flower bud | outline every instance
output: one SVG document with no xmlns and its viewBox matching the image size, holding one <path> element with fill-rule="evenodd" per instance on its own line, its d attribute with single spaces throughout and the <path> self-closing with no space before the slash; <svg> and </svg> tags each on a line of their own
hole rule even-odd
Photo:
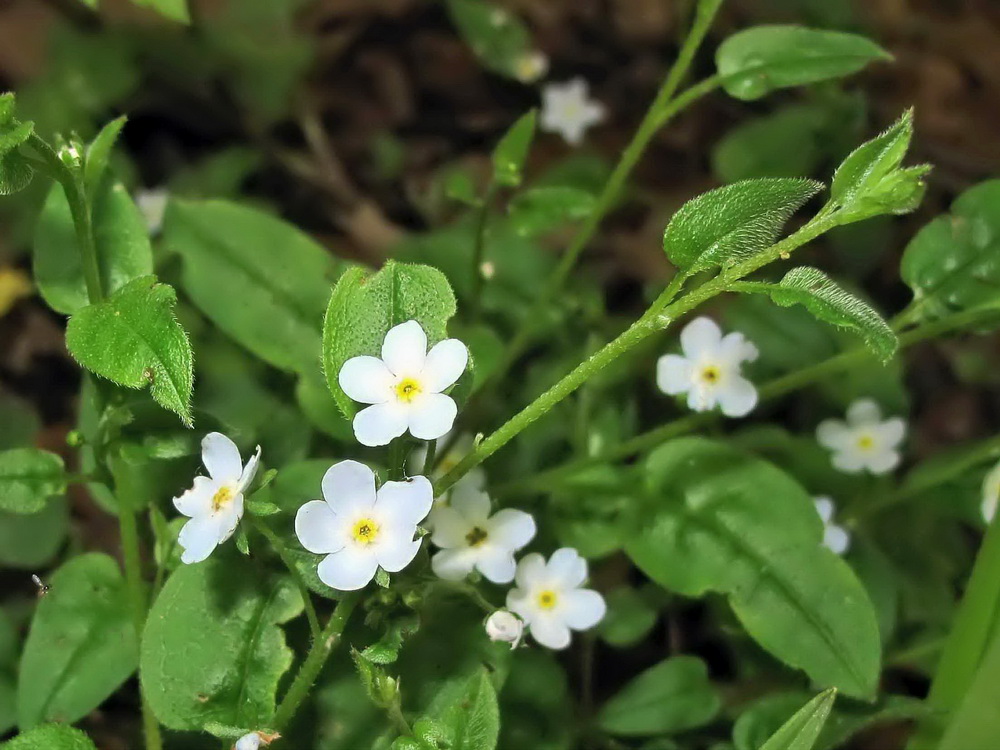
<svg viewBox="0 0 1000 750">
<path fill-rule="evenodd" d="M 486 620 L 485 627 L 488 637 L 495 642 L 499 641 L 511 643 L 512 649 L 517 647 L 523 635 L 524 625 L 521 619 L 507 610 L 497 610 Z"/>
<path fill-rule="evenodd" d="M 261 746 L 261 740 L 260 736 L 256 731 L 242 736 L 236 743 L 233 750 L 258 750 Z"/>
</svg>

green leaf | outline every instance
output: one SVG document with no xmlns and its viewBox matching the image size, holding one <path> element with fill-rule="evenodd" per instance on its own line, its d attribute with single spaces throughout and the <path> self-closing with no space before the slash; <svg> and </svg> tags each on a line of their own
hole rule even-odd
<svg viewBox="0 0 1000 750">
<path fill-rule="evenodd" d="M 477 58 L 488 70 L 516 80 L 522 78 L 521 65 L 531 50 L 531 39 L 527 28 L 521 20 L 502 7 L 487 0 L 447 0 L 447 8 L 452 21 Z"/>
<path fill-rule="evenodd" d="M 110 296 L 132 280 L 153 273 L 153 257 L 145 221 L 123 185 L 110 179 L 102 182 L 93 199 L 93 223 L 94 239 L 103 290 Z M 58 312 L 69 315 L 76 313 L 89 303 L 79 245 L 69 205 L 62 187 L 53 183 L 39 218 L 34 240 L 34 275 L 40 291 L 47 304 Z"/>
<path fill-rule="evenodd" d="M 796 177 L 813 173 L 824 157 L 820 137 L 826 118 L 822 109 L 810 104 L 795 104 L 761 117 L 749 120 L 729 131 L 712 152 L 713 171 L 723 182 L 732 183 L 740 180 L 764 177 Z"/>
<path fill-rule="evenodd" d="M 0 745 L 3 750 L 98 750 L 94 744 L 85 733 L 77 729 L 57 724 L 50 724 L 33 729 L 18 736 L 11 740 Z"/>
<path fill-rule="evenodd" d="M 0 510 L 23 514 L 33 514 L 43 510 L 49 497 L 65 492 L 66 481 L 63 460 L 55 454 L 34 448 L 23 448 L 0 452 Z"/>
<path fill-rule="evenodd" d="M 975 675 L 949 723 L 937 750 L 986 750 L 994 746 L 1000 733 L 1000 713 L 996 710 L 1000 696 L 1000 688 L 995 677 L 1000 669 L 1000 635 L 995 635 Z"/>
<path fill-rule="evenodd" d="M 15 151 L 0 153 L 0 196 L 5 196 L 15 194 L 26 188 L 31 181 L 34 173 L 31 167 L 20 154 Z"/>
<path fill-rule="evenodd" d="M 721 706 L 721 700 L 709 682 L 707 666 L 699 658 L 688 656 L 678 656 L 667 659 L 648 669 L 628 683 L 602 707 L 598 715 L 598 725 L 609 733 L 622 736 L 648 736 L 686 731 L 709 723 L 717 714 Z"/>
<path fill-rule="evenodd" d="M 189 24 L 191 20 L 187 4 L 187 0 L 132 0 L 138 5 L 151 8 L 165 17 L 182 23 Z"/>
<path fill-rule="evenodd" d="M 567 186 L 552 186 L 535 188 L 520 193 L 512 200 L 508 209 L 510 222 L 515 231 L 522 236 L 535 236 L 558 228 L 568 222 L 580 221 L 590 215 L 595 203 L 594 195 L 587 191 Z"/>
<path fill-rule="evenodd" d="M 522 182 L 525 163 L 526 164 L 536 127 L 537 111 L 532 109 L 516 121 L 503 136 L 495 148 L 492 155 L 494 174 L 494 179 L 497 184 L 509 187 L 516 187 Z"/>
<path fill-rule="evenodd" d="M 267 363 L 284 370 L 303 372 L 318 367 L 321 350 L 321 323 L 331 284 L 336 279 L 340 265 L 329 252 L 292 225 L 259 210 L 224 201 L 170 201 L 164 221 L 163 242 L 183 258 L 181 286 L 197 307 L 226 334 Z M 219 294 L 222 283 L 227 293 Z"/>
<path fill-rule="evenodd" d="M 143 689 L 159 721 L 171 729 L 200 730 L 210 721 L 236 726 L 266 726 L 273 715 L 278 682 L 291 665 L 293 655 L 279 626 L 301 613 L 303 605 L 297 589 L 287 578 L 268 579 L 254 573 L 245 558 L 216 554 L 205 563 L 183 566 L 172 574 L 151 609 L 143 637 L 140 660 Z"/>
<path fill-rule="evenodd" d="M 50 562 L 58 552 L 65 540 L 69 524 L 69 515 L 66 498 L 57 497 L 50 500 L 40 512 L 30 515 L 11 514 L 0 512 L 0 566 L 25 570 L 36 570 Z"/>
<path fill-rule="evenodd" d="M 455 699 L 431 710 L 432 717 L 438 722 L 446 737 L 447 746 L 452 750 L 494 750 L 498 743 L 500 718 L 496 691 L 485 668 L 481 668 L 463 684 L 460 691 L 455 692 Z"/>
<path fill-rule="evenodd" d="M 192 352 L 186 333 L 174 316 L 175 292 L 169 285 L 156 282 L 156 277 L 148 276 L 131 281 L 105 302 L 83 308 L 68 321 L 66 341 L 69 351 L 83 367 L 122 386 L 139 389 L 149 385 L 153 398 L 162 406 L 178 414 L 185 424 L 192 425 L 190 404 L 193 378 Z"/>
<path fill-rule="evenodd" d="M 670 260 L 679 268 L 690 273 L 737 262 L 752 256 L 772 245 L 790 216 L 808 200 L 822 189 L 822 184 L 806 179 L 763 178 L 744 181 L 713 190 L 689 201 L 673 216 L 664 233 L 663 247 Z"/>
<path fill-rule="evenodd" d="M 787 664 L 804 670 L 818 685 L 835 687 L 852 696 L 868 698 L 874 694 L 880 669 L 880 646 L 876 615 L 861 584 L 843 560 L 822 546 L 823 529 L 809 493 L 777 467 L 717 442 L 699 438 L 684 438 L 670 442 L 651 454 L 645 464 L 648 492 L 626 552 L 640 569 L 660 585 L 685 596 L 703 596 L 711 591 L 725 594 L 743 627 L 758 643 Z"/>
<path fill-rule="evenodd" d="M 887 361 L 893 357 L 898 347 L 898 338 L 878 312 L 865 302 L 837 285 L 822 271 L 809 267 L 799 267 L 788 272 L 777 285 L 750 282 L 733 285 L 734 290 L 765 293 L 776 303 L 784 307 L 801 304 L 820 320 L 842 328 L 849 329 L 858 334 L 873 353 L 883 361 Z"/>
<path fill-rule="evenodd" d="M 393 663 L 397 660 L 401 648 L 406 637 L 416 632 L 419 626 L 419 619 L 415 616 L 400 618 L 392 622 L 381 638 L 361 651 L 360 655 L 372 663 L 382 665 Z"/>
<path fill-rule="evenodd" d="M 112 150 L 127 120 L 124 115 L 106 124 L 88 146 L 84 166 L 84 180 L 88 196 L 96 195 L 107 169 Z"/>
<path fill-rule="evenodd" d="M 339 388 L 338 377 L 342 366 L 351 357 L 363 355 L 378 356 L 386 333 L 394 326 L 414 319 L 424 328 L 430 346 L 446 337 L 447 322 L 456 312 L 455 297 L 446 278 L 438 269 L 427 266 L 404 264 L 390 261 L 374 275 L 358 267 L 348 269 L 334 287 L 325 316 L 323 335 L 323 367 L 331 393 L 344 415 L 350 417 L 356 412 L 356 404 Z"/>
<path fill-rule="evenodd" d="M 640 591 L 627 587 L 619 587 L 606 594 L 607 614 L 597 627 L 597 632 L 606 643 L 616 647 L 626 647 L 636 644 L 646 636 L 656 623 L 657 617 L 657 610 L 650 605 Z"/>
<path fill-rule="evenodd" d="M 813 698 L 794 715 L 762 746 L 760 750 L 812 750 L 832 708 L 836 698 L 836 689 L 831 688 Z"/>
<path fill-rule="evenodd" d="M 116 562 L 106 554 L 91 553 L 74 558 L 57 570 L 48 582 L 50 589 L 39 601 L 22 655 L 18 691 L 18 723 L 22 729 L 28 729 L 46 721 L 75 722 L 95 709 L 135 671 L 137 664 L 137 643 L 128 603 L 125 584 Z"/>
<path fill-rule="evenodd" d="M 716 64 L 724 89 L 733 97 L 745 100 L 758 99 L 776 90 L 847 76 L 878 60 L 892 60 L 891 55 L 869 39 L 853 34 L 785 25 L 753 27 L 736 33 L 724 41 L 716 52 Z"/>
<path fill-rule="evenodd" d="M 923 318 L 936 318 L 954 311 L 984 306 L 1000 307 L 1000 180 L 990 180 L 970 188 L 953 203 L 950 215 L 935 219 L 922 229 L 907 246 L 901 264 L 901 276 L 914 293 L 915 302 Z"/>
</svg>

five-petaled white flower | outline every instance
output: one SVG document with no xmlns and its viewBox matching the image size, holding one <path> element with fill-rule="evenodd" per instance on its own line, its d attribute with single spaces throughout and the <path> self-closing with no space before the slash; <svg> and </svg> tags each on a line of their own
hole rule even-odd
<svg viewBox="0 0 1000 750">
<path fill-rule="evenodd" d="M 816 434 L 819 443 L 833 452 L 832 462 L 835 467 L 846 473 L 858 473 L 866 469 L 873 474 L 883 474 L 889 472 L 899 464 L 901 456 L 897 449 L 905 436 L 906 424 L 902 418 L 894 417 L 883 421 L 880 408 L 877 403 L 869 399 L 860 399 L 851 404 L 847 412 L 846 421 L 828 419 L 819 424 Z"/>
<path fill-rule="evenodd" d="M 192 488 L 172 500 L 180 513 L 191 518 L 180 531 L 178 542 L 183 549 L 182 562 L 189 564 L 204 561 L 217 546 L 225 542 L 233 535 L 243 515 L 244 501 L 243 493 L 255 476 L 261 454 L 259 445 L 244 467 L 238 449 L 231 439 L 220 433 L 212 432 L 202 439 L 202 459 L 210 477 L 196 476 Z"/>
<path fill-rule="evenodd" d="M 408 431 L 417 439 L 432 440 L 441 437 L 451 429 L 458 410 L 453 398 L 441 392 L 454 384 L 465 370 L 468 362 L 468 350 L 463 343 L 455 339 L 447 339 L 438 343 L 428 351 L 426 334 L 418 322 L 412 320 L 394 327 L 387 333 L 382 345 L 381 359 L 373 356 L 358 356 L 346 361 L 339 373 L 339 384 L 346 394 L 355 401 L 372 404 L 355 415 L 353 423 L 356 438 L 365 446 L 384 446 Z"/>
<path fill-rule="evenodd" d="M 841 555 L 846 552 L 850 544 L 850 534 L 845 528 L 837 524 L 833 520 L 835 512 L 835 504 L 829 496 L 819 496 L 814 498 L 815 507 L 824 525 L 824 533 L 823 544 L 836 554 Z"/>
<path fill-rule="evenodd" d="M 986 523 L 991 523 L 996 515 L 998 504 L 1000 501 L 1000 461 L 995 467 L 988 472 L 984 478 L 982 489 L 982 500 L 981 509 L 982 515 Z"/>
<path fill-rule="evenodd" d="M 599 102 L 589 99 L 588 83 L 580 76 L 564 83 L 550 83 L 542 90 L 543 102 L 540 123 L 541 128 L 546 131 L 559 133 L 570 145 L 577 145 L 581 143 L 587 129 L 603 120 L 606 113 L 604 106 Z"/>
<path fill-rule="evenodd" d="M 667 354 L 658 359 L 656 377 L 658 387 L 669 396 L 687 393 L 687 406 L 696 411 L 708 411 L 718 405 L 725 416 L 742 417 L 749 413 L 757 403 L 757 393 L 752 383 L 741 375 L 742 362 L 756 360 L 758 353 L 756 347 L 739 332 L 733 332 L 724 336 L 716 323 L 707 317 L 699 317 L 687 324 L 681 332 L 680 338 L 683 355 Z"/>
<path fill-rule="evenodd" d="M 517 586 L 508 592 L 506 604 L 509 609 L 525 621 L 533 638 L 541 645 L 554 649 L 566 648 L 570 642 L 570 629 L 579 631 L 594 627 L 606 614 L 606 605 L 602 596 L 593 590 L 580 588 L 587 576 L 587 563 L 573 548 L 561 548 L 553 553 L 548 562 L 538 553 L 527 554 L 518 564 L 515 577 Z"/>
<path fill-rule="evenodd" d="M 549 59 L 545 54 L 539 51 L 531 51 L 521 54 L 514 62 L 514 70 L 516 78 L 521 82 L 528 84 L 536 82 L 547 73 L 549 66 Z"/>
<path fill-rule="evenodd" d="M 347 591 L 360 589 L 373 579 L 379 567 L 388 572 L 399 572 L 412 561 L 420 547 L 420 539 L 414 539 L 418 524 L 428 513 L 433 502 L 431 482 L 420 475 L 405 481 L 388 481 L 376 490 L 374 471 L 362 464 L 348 459 L 332 466 L 323 477 L 322 490 L 325 501 L 311 501 L 300 507 L 295 520 L 295 530 L 300 543 L 310 552 L 327 555 L 320 563 L 317 570 L 319 578 L 331 588 Z"/>
<path fill-rule="evenodd" d="M 442 549 L 432 557 L 432 568 L 439 577 L 448 580 L 462 580 L 475 569 L 493 583 L 509 583 L 514 577 L 516 566 L 513 554 L 528 544 L 536 533 L 535 521 L 529 513 L 514 509 L 502 509 L 492 515 L 490 499 L 485 492 L 471 491 L 452 497 L 450 504 L 437 506 L 433 514 L 433 533 L 430 541 Z"/>
<path fill-rule="evenodd" d="M 515 649 L 519 644 L 523 636 L 524 624 L 522 620 L 507 610 L 502 609 L 493 612 L 485 622 L 485 630 L 491 641 L 511 643 L 511 649 Z"/>
</svg>

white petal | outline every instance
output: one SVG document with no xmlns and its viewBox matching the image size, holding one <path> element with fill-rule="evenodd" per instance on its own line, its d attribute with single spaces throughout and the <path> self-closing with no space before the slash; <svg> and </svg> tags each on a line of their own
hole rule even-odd
<svg viewBox="0 0 1000 750">
<path fill-rule="evenodd" d="M 564 588 L 574 588 L 582 584 L 587 576 L 587 563 L 574 548 L 562 548 L 555 551 L 550 558 L 547 565 L 547 573 L 552 580 L 554 585 Z"/>
<path fill-rule="evenodd" d="M 522 557 L 518 564 L 515 576 L 517 586 L 523 589 L 528 589 L 541 580 L 546 576 L 546 565 L 544 557 L 538 553 L 531 553 Z"/>
<path fill-rule="evenodd" d="M 516 566 L 513 556 L 509 551 L 494 545 L 490 545 L 478 554 L 475 566 L 484 577 L 496 584 L 506 584 L 511 582 L 515 574 Z"/>
<path fill-rule="evenodd" d="M 745 338 L 743 334 L 738 332 L 733 332 L 724 336 L 720 343 L 719 353 L 721 358 L 733 366 L 737 367 L 745 361 L 752 361 L 757 358 L 758 354 L 757 348 Z"/>
<path fill-rule="evenodd" d="M 472 525 L 486 524 L 490 516 L 491 502 L 488 494 L 480 490 L 470 487 L 460 493 L 452 495 L 450 506 L 459 513 Z"/>
<path fill-rule="evenodd" d="M 414 527 L 427 516 L 433 504 L 433 488 L 427 477 L 417 476 L 405 481 L 392 481 L 384 483 L 378 491 L 375 506 L 376 510 L 382 518 L 389 519 L 391 523 L 407 524 Z"/>
<path fill-rule="evenodd" d="M 601 102 L 594 100 L 589 100 L 584 105 L 584 110 L 582 119 L 588 127 L 595 125 L 603 121 L 606 115 L 606 109 Z"/>
<path fill-rule="evenodd" d="M 404 528 L 384 528 L 380 531 L 380 535 L 384 535 L 384 541 L 375 547 L 375 555 L 379 565 L 388 572 L 398 572 L 410 564 L 418 552 L 422 541 L 413 539 L 415 528 L 408 526 Z"/>
<path fill-rule="evenodd" d="M 316 554 L 328 554 L 341 550 L 345 545 L 346 535 L 344 525 L 326 502 L 320 501 L 310 501 L 301 506 L 296 515 L 294 525 L 297 538 L 305 549 Z"/>
<path fill-rule="evenodd" d="M 996 515 L 998 504 L 1000 504 L 1000 498 L 996 494 L 991 496 L 984 496 L 980 508 L 983 519 L 987 524 L 991 523 Z"/>
<path fill-rule="evenodd" d="M 424 368 L 427 350 L 427 340 L 425 332 L 417 321 L 411 320 L 394 327 L 387 333 L 382 346 L 382 359 L 391 372 L 398 377 L 412 377 L 418 375 Z"/>
<path fill-rule="evenodd" d="M 814 502 L 817 512 L 824 523 L 829 523 L 833 518 L 835 507 L 831 498 L 827 496 L 818 496 L 814 498 Z"/>
<path fill-rule="evenodd" d="M 861 472 L 868 464 L 868 456 L 863 453 L 852 446 L 848 446 L 835 452 L 832 457 L 832 464 L 839 470 L 844 472 L 853 474 Z"/>
<path fill-rule="evenodd" d="M 997 507 L 1000 502 L 1000 462 L 995 467 L 988 472 L 984 478 L 982 486 L 982 494 L 983 498 L 981 506 L 981 510 L 984 520 L 988 523 L 992 521 L 996 513 Z"/>
<path fill-rule="evenodd" d="M 181 559 L 183 563 L 189 564 L 197 563 L 207 559 L 220 542 L 220 530 L 218 521 L 213 517 L 209 516 L 192 519 L 183 526 L 178 537 L 178 542 L 184 550 Z"/>
<path fill-rule="evenodd" d="M 689 408 L 698 412 L 708 411 L 714 408 L 717 402 L 717 388 L 714 386 L 708 386 L 700 384 L 692 384 L 691 388 L 688 392 L 687 403 Z"/>
<path fill-rule="evenodd" d="M 441 550 L 433 556 L 431 561 L 432 569 L 437 576 L 446 580 L 456 581 L 464 579 L 472 572 L 475 561 L 475 555 L 472 550 L 466 547 L 462 549 L 449 549 Z"/>
<path fill-rule="evenodd" d="M 537 618 L 530 623 L 530 632 L 535 641 L 541 645 L 554 650 L 560 650 L 569 646 L 571 638 L 569 629 L 563 622 L 553 617 Z"/>
<path fill-rule="evenodd" d="M 452 397 L 439 393 L 424 393 L 412 402 L 407 415 L 409 430 L 414 437 L 424 440 L 431 440 L 438 439 L 452 429 L 457 412 L 457 407 Z"/>
<path fill-rule="evenodd" d="M 468 350 L 464 343 L 456 339 L 446 339 L 435 345 L 427 354 L 422 373 L 422 385 L 430 392 L 440 392 L 454 384 L 464 372 L 468 363 Z"/>
<path fill-rule="evenodd" d="M 906 423 L 904 419 L 898 417 L 894 417 L 887 420 L 877 427 L 875 431 L 880 437 L 886 446 L 894 448 L 900 444 L 905 437 L 906 429 Z"/>
<path fill-rule="evenodd" d="M 661 391 L 669 395 L 676 395 L 686 391 L 692 386 L 692 370 L 690 362 L 686 358 L 673 354 L 668 354 L 659 358 L 657 362 L 656 382 Z"/>
<path fill-rule="evenodd" d="M 432 510 L 431 517 L 433 524 L 433 532 L 430 539 L 434 545 L 445 549 L 466 547 L 466 536 L 473 527 L 466 518 L 451 507 L 445 506 L 437 506 Z"/>
<path fill-rule="evenodd" d="M 877 403 L 871 399 L 860 399 L 853 402 L 848 409 L 847 414 L 847 421 L 852 427 L 872 425 L 881 421 L 881 410 Z"/>
<path fill-rule="evenodd" d="M 391 399 L 393 395 L 394 376 L 382 360 L 372 356 L 357 356 L 346 361 L 338 374 L 339 385 L 349 397 L 355 401 L 370 404 L 382 403 Z"/>
<path fill-rule="evenodd" d="M 373 508 L 376 500 L 375 474 L 369 467 L 357 461 L 345 460 L 331 466 L 325 473 L 321 482 L 321 486 L 324 498 L 334 512 L 348 514 Z"/>
<path fill-rule="evenodd" d="M 395 438 L 405 433 L 407 428 L 407 410 L 394 402 L 388 402 L 369 406 L 354 416 L 353 427 L 356 439 L 362 444 L 369 447 L 375 447 L 389 444 Z"/>
<path fill-rule="evenodd" d="M 243 515 L 244 509 L 244 496 L 241 494 L 237 494 L 228 505 L 223 508 L 215 517 L 220 529 L 219 536 L 219 545 L 228 540 L 235 532 Z"/>
<path fill-rule="evenodd" d="M 845 553 L 849 547 L 850 543 L 850 534 L 843 528 L 836 525 L 830 525 L 825 529 L 824 540 L 824 545 L 836 554 L 841 555 Z"/>
<path fill-rule="evenodd" d="M 896 451 L 891 449 L 884 449 L 876 453 L 867 457 L 867 464 L 870 471 L 874 474 L 884 474 L 889 472 L 896 468 L 900 462 L 901 458 L 900 454 Z"/>
<path fill-rule="evenodd" d="M 752 383 L 739 376 L 733 375 L 726 379 L 724 386 L 716 389 L 716 397 L 723 414 L 730 417 L 742 417 L 749 413 L 757 404 L 757 392 Z"/>
<path fill-rule="evenodd" d="M 827 419 L 819 424 L 816 431 L 816 437 L 818 442 L 825 447 L 835 451 L 842 450 L 853 443 L 853 432 L 844 422 L 834 419 Z"/>
<path fill-rule="evenodd" d="M 242 474 L 243 467 L 240 455 L 237 447 L 233 441 L 221 433 L 214 432 L 206 435 L 202 441 L 202 456 L 203 462 L 211 477 L 218 482 L 237 482 Z"/>
<path fill-rule="evenodd" d="M 371 581 L 375 574 L 378 564 L 374 554 L 359 545 L 349 545 L 343 549 L 326 557 L 318 564 L 317 573 L 321 581 L 332 588 L 343 591 L 350 591 L 362 588 Z"/>
<path fill-rule="evenodd" d="M 490 518 L 488 525 L 488 537 L 491 543 L 513 552 L 527 545 L 534 537 L 536 533 L 536 523 L 532 516 L 526 512 L 514 509 L 502 509 Z"/>
<path fill-rule="evenodd" d="M 262 452 L 260 446 L 258 445 L 254 454 L 249 459 L 241 474 L 238 487 L 238 492 L 243 492 L 251 484 L 257 473 Z"/>
<path fill-rule="evenodd" d="M 606 612 L 606 604 L 604 598 L 595 591 L 587 589 L 578 589 L 565 592 L 560 596 L 563 600 L 559 608 L 559 615 L 568 626 L 575 630 L 585 630 L 594 626 L 603 618 Z"/>
<path fill-rule="evenodd" d="M 714 354 L 720 346 L 722 334 L 717 324 L 708 317 L 699 317 L 687 324 L 680 334 L 682 349 L 687 358 L 694 359 L 706 354 Z"/>
<path fill-rule="evenodd" d="M 186 491 L 181 495 L 173 499 L 174 505 L 179 512 L 186 516 L 193 517 L 201 516 L 210 514 L 212 510 L 212 500 L 219 487 L 218 483 L 207 477 L 197 475 L 194 479 L 192 488 Z"/>
<path fill-rule="evenodd" d="M 586 126 L 581 120 L 562 120 L 558 129 L 563 138 L 571 145 L 576 146 L 580 145 L 583 141 L 586 129 Z"/>
<path fill-rule="evenodd" d="M 527 589 L 513 588 L 508 591 L 506 599 L 506 607 L 527 622 L 530 622 L 540 616 Z M 516 575 L 520 575 L 521 563 L 518 564 Z M 541 554 L 537 556 L 541 559 Z"/>
</svg>

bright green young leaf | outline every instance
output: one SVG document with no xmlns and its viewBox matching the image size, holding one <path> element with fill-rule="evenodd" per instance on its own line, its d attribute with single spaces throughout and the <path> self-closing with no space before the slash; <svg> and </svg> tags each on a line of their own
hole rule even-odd
<svg viewBox="0 0 1000 750">
<path fill-rule="evenodd" d="M 130 615 L 125 584 L 116 562 L 105 554 L 91 553 L 74 558 L 57 570 L 47 582 L 51 589 L 38 603 L 21 659 L 18 692 L 18 724 L 24 730 L 46 721 L 75 722 L 95 709 L 136 670 L 138 653 L 134 627 Z"/>
<path fill-rule="evenodd" d="M 822 184 L 806 179 L 767 178 L 744 181 L 710 191 L 689 201 L 676 212 L 664 232 L 663 247 L 670 260 L 680 269 L 691 272 L 734 263 L 752 256 L 773 244 L 789 217 L 808 200 L 822 189 Z"/>
<path fill-rule="evenodd" d="M 138 5 L 148 7 L 155 10 L 166 18 L 186 24 L 191 22 L 188 6 L 188 0 L 132 0 Z"/>
<path fill-rule="evenodd" d="M 169 285 L 156 282 L 156 277 L 149 276 L 136 279 L 123 287 L 105 302 L 83 308 L 69 320 L 66 332 L 66 342 L 71 354 L 83 367 L 122 386 L 139 389 L 149 386 L 153 397 L 160 405 L 178 414 L 185 424 L 191 425 L 191 398 L 193 375 L 192 351 L 186 333 L 174 316 L 175 292 Z"/>
<path fill-rule="evenodd" d="M 66 480 L 63 461 L 58 455 L 42 450 L 30 448 L 19 448 L 0 452 L 0 511 L 7 511 L 20 514 L 33 514 L 42 510 L 50 497 L 64 492 Z"/>
<path fill-rule="evenodd" d="M 320 362 L 322 317 L 332 284 L 341 267 L 329 252 L 292 225 L 259 210 L 226 201 L 170 201 L 164 221 L 163 242 L 183 259 L 181 285 L 196 306 L 232 339 L 268 363 L 285 370 L 303 372 L 317 367 Z"/>
<path fill-rule="evenodd" d="M 493 72 L 510 78 L 530 80 L 532 76 L 525 66 L 530 61 L 532 41 L 526 26 L 521 20 L 499 5 L 489 0 L 447 0 L 447 8 L 452 21 L 477 58 L 485 67 Z"/>
<path fill-rule="evenodd" d="M 522 236 L 534 236 L 558 228 L 565 223 L 583 220 L 593 211 L 595 200 L 593 194 L 587 191 L 567 186 L 535 187 L 518 194 L 511 202 L 509 208 L 509 221 L 516 232 Z"/>
<path fill-rule="evenodd" d="M 901 276 L 914 293 L 915 300 L 924 318 L 936 318 L 953 311 L 985 306 L 1000 306 L 1000 184 L 1000 180 L 990 180 L 970 188 L 953 203 L 951 215 L 935 218 L 917 234 L 906 248 L 901 265 Z"/>
<path fill-rule="evenodd" d="M 339 388 L 338 377 L 343 364 L 352 357 L 362 355 L 378 356 L 386 333 L 394 326 L 414 319 L 424 328 L 430 346 L 446 337 L 447 322 L 456 312 L 455 297 L 446 277 L 437 269 L 427 266 L 404 264 L 390 261 L 374 275 L 359 267 L 349 268 L 336 284 L 330 297 L 323 328 L 323 367 L 331 393 L 343 413 L 350 418 L 356 412 L 356 404 Z"/>
<path fill-rule="evenodd" d="M 300 614 L 303 606 L 298 590 L 288 579 L 247 575 L 247 560 L 217 554 L 202 564 L 182 566 L 172 574 L 150 611 L 141 647 L 141 674 L 144 691 L 159 721 L 171 729 L 201 730 L 208 721 L 237 726 L 265 727 L 273 714 L 278 683 L 293 661 L 280 625 Z"/>
<path fill-rule="evenodd" d="M 598 725 L 609 733 L 622 736 L 648 736 L 681 732 L 707 724 L 715 717 L 721 706 L 721 700 L 709 682 L 707 667 L 699 658 L 688 656 L 678 656 L 667 659 L 648 669 L 627 684 L 603 706 L 598 715 Z"/>
<path fill-rule="evenodd" d="M 93 199 L 93 222 L 94 238 L 103 289 L 106 295 L 111 295 L 132 280 L 153 273 L 153 257 L 145 221 L 123 185 L 110 179 L 102 180 Z M 38 221 L 35 235 L 33 264 L 35 279 L 45 301 L 58 312 L 72 316 L 89 303 L 80 251 L 69 205 L 62 187 L 57 183 L 52 185 Z"/>
<path fill-rule="evenodd" d="M 69 525 L 69 515 L 66 498 L 60 496 L 51 499 L 39 512 L 29 515 L 0 512 L 0 566 L 25 570 L 36 570 L 52 561 L 64 543 Z"/>
<path fill-rule="evenodd" d="M 836 697 L 836 689 L 831 688 L 813 698 L 794 715 L 762 746 L 760 750 L 812 750 L 834 704 Z"/>
<path fill-rule="evenodd" d="M 661 447 L 645 461 L 648 495 L 625 551 L 642 571 L 665 588 L 690 597 L 716 592 L 726 594 L 737 617 L 750 635 L 777 658 L 804 671 L 820 686 L 835 687 L 850 695 L 868 699 L 875 692 L 881 660 L 877 618 L 863 588 L 848 566 L 822 545 L 823 528 L 808 491 L 776 467 L 718 442 L 697 438 L 680 438 Z"/>
<path fill-rule="evenodd" d="M 758 99 L 776 90 L 847 76 L 878 60 L 892 60 L 891 55 L 869 39 L 853 34 L 787 25 L 753 27 L 736 33 L 722 43 L 716 53 L 717 68 L 726 92 L 736 98 L 746 100 Z"/>
<path fill-rule="evenodd" d="M 788 272 L 777 285 L 751 282 L 734 285 L 735 290 L 768 294 L 774 302 L 785 307 L 801 304 L 820 320 L 842 328 L 850 329 L 859 335 L 872 352 L 883 361 L 891 359 L 898 347 L 898 338 L 878 312 L 864 301 L 837 285 L 822 271 L 809 267 L 799 267 Z"/>
<path fill-rule="evenodd" d="M 88 195 L 95 196 L 102 183 L 112 151 L 123 128 L 127 121 L 127 116 L 122 116 L 111 121 L 105 125 L 87 147 L 84 165 L 84 180 Z"/>
<path fill-rule="evenodd" d="M 1 745 L 2 750 L 98 750 L 94 744 L 85 733 L 77 729 L 60 724 L 49 724 L 28 731 Z"/>
<path fill-rule="evenodd" d="M 531 144 L 535 133 L 537 113 L 533 108 L 513 124 L 501 139 L 493 151 L 492 157 L 494 172 L 494 179 L 497 184 L 510 187 L 515 187 L 520 184 L 523 178 L 524 167 L 527 161 Z"/>
</svg>

